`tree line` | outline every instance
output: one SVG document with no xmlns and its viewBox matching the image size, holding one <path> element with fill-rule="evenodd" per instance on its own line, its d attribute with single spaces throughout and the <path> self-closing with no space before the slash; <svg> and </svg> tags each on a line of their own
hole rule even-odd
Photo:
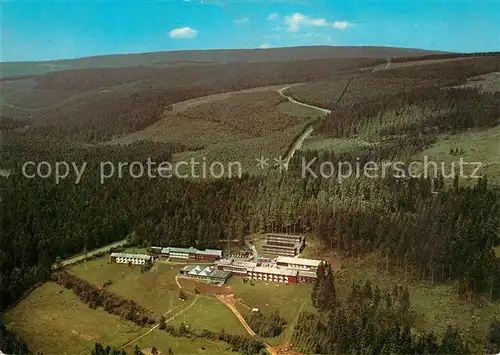
<svg viewBox="0 0 500 355">
<path fill-rule="evenodd" d="M 69 290 L 71 290 L 79 297 L 81 301 L 87 304 L 90 308 L 94 309 L 101 307 L 107 312 L 111 314 L 117 315 L 127 320 L 129 320 L 140 326 L 155 324 L 156 320 L 152 313 L 139 305 L 133 300 L 128 300 L 79 278 L 63 270 L 55 272 L 51 276 L 51 280 Z"/>
<path fill-rule="evenodd" d="M 305 353 L 334 354 L 394 355 L 399 354 L 471 354 L 470 349 L 461 337 L 457 329 L 449 327 L 442 338 L 431 332 L 420 334 L 412 333 L 411 328 L 413 324 L 408 289 L 396 286 L 392 291 L 388 290 L 383 291 L 377 286 L 373 287 L 369 281 L 364 284 L 353 283 L 347 299 L 343 302 L 336 296 L 334 275 L 331 270 L 331 266 L 328 264 L 319 266 L 311 298 L 318 312 L 301 312 L 296 325 L 293 330 L 292 339 L 293 348 Z"/>
</svg>

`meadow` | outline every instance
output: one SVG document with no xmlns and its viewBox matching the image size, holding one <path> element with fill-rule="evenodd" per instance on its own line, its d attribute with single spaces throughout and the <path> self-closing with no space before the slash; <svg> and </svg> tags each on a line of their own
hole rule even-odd
<svg viewBox="0 0 500 355">
<path fill-rule="evenodd" d="M 137 326 L 116 316 L 110 315 L 101 309 L 93 310 L 79 300 L 72 292 L 52 282 L 48 282 L 34 290 L 29 296 L 4 315 L 3 322 L 10 328 L 24 335 L 24 339 L 33 350 L 48 354 L 88 354 L 94 346 L 95 342 L 120 347 L 138 338 L 136 342 L 124 348 L 127 352 L 133 352 L 136 343 L 144 352 L 154 346 L 163 354 L 167 354 L 169 347 L 176 355 L 187 354 L 228 354 L 232 353 L 227 344 L 203 339 L 189 339 L 173 336 L 164 331 L 157 329 L 142 337 L 149 329 Z M 214 300 L 213 304 L 205 302 L 206 310 L 215 309 L 218 301 Z M 228 329 L 235 330 L 238 325 L 235 316 L 232 326 L 228 324 Z M 171 321 L 175 326 L 181 323 Z M 196 319 L 196 314 L 192 314 L 191 318 Z"/>
<path fill-rule="evenodd" d="M 172 265 L 161 263 L 155 263 L 152 269 L 145 273 L 141 273 L 140 266 L 129 266 L 125 264 L 109 263 L 108 258 L 103 257 L 75 265 L 69 269 L 70 273 L 93 284 L 102 286 L 106 283 L 112 283 L 104 288 L 109 291 L 125 298 L 135 300 L 142 306 L 151 311 L 155 314 L 160 315 L 179 305 L 180 302 L 178 298 L 179 289 L 175 281 L 175 277 L 179 272 L 182 265 Z"/>
<path fill-rule="evenodd" d="M 458 171 L 460 158 L 465 162 L 477 162 L 481 163 L 481 168 L 476 174 L 486 176 L 491 184 L 500 185 L 500 125 L 493 128 L 484 130 L 472 130 L 457 134 L 450 134 L 440 136 L 436 143 L 431 146 L 421 153 L 418 158 L 427 157 L 428 161 L 434 161 L 447 167 L 446 170 L 449 174 L 452 163 L 456 165 Z M 464 165 L 464 171 L 469 177 L 473 172 L 475 165 Z M 467 184 L 474 183 L 476 179 L 468 179 L 466 178 L 462 181 Z M 452 154 L 452 150 L 458 152 Z"/>
<path fill-rule="evenodd" d="M 85 304 L 72 292 L 52 282 L 48 282 L 34 290 L 31 294 L 3 316 L 3 321 L 8 327 L 21 334 L 31 349 L 47 354 L 88 354 L 96 342 L 118 346 L 140 335 L 144 330 L 129 322 L 109 314 L 102 309 L 92 310 Z"/>
<path fill-rule="evenodd" d="M 337 291 L 342 298 L 347 297 L 352 283 L 369 281 L 373 285 L 377 284 L 382 289 L 392 289 L 396 285 L 408 286 L 412 309 L 416 315 L 415 330 L 421 332 L 436 331 L 443 335 L 449 325 L 459 327 L 465 337 L 470 343 L 474 353 L 482 353 L 482 349 L 489 326 L 494 317 L 500 318 L 500 305 L 496 303 L 490 303 L 484 298 L 480 298 L 473 301 L 464 300 L 457 295 L 455 283 L 432 285 L 425 281 L 418 280 L 414 275 L 395 274 L 385 271 L 385 259 L 375 254 L 371 254 L 356 260 L 344 260 L 341 269 L 337 271 L 336 280 Z"/>
<path fill-rule="evenodd" d="M 272 338 L 266 338 L 265 341 L 273 346 L 277 346 L 282 345 L 290 339 L 294 324 L 300 312 L 304 310 L 313 311 L 311 296 L 312 285 L 308 284 L 287 284 L 253 280 L 247 282 L 243 282 L 243 278 L 237 277 L 232 277 L 227 284 L 234 293 L 234 297 L 237 301 L 236 305 L 239 312 L 243 315 L 248 315 L 252 308 L 258 308 L 260 312 L 268 313 L 279 309 L 280 316 L 287 320 L 287 326 L 280 336 Z"/>
</svg>

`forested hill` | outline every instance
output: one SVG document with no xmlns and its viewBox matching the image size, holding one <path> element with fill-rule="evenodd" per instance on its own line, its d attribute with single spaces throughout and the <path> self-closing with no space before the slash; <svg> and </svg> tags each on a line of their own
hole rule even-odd
<svg viewBox="0 0 500 355">
<path fill-rule="evenodd" d="M 115 67 L 152 66 L 160 67 L 167 66 L 200 65 L 222 64 L 238 62 L 246 63 L 306 60 L 317 59 L 350 58 L 374 58 L 385 59 L 393 57 L 406 57 L 441 54 L 445 52 L 406 48 L 361 46 L 357 47 L 341 46 L 316 46 L 304 47 L 292 47 L 261 49 L 232 49 L 177 51 L 130 54 L 108 55 L 81 58 L 34 62 L 8 62 L 0 63 L 1 69 L 1 77 L 9 77 L 27 75 L 40 75 L 51 71 Z"/>
<path fill-rule="evenodd" d="M 339 172 L 328 177 L 318 177 L 318 164 L 346 162 L 356 163 L 397 161 L 407 164 L 444 135 L 498 127 L 500 117 L 500 93 L 484 93 L 477 89 L 460 87 L 470 76 L 500 71 L 498 56 L 449 62 L 363 74 L 356 73 L 342 102 L 330 94 L 309 98 L 332 109 L 332 114 L 316 121 L 313 126 L 317 138 L 327 140 L 345 138 L 356 140 L 366 134 L 377 142 L 337 152 L 314 149 L 297 153 L 289 171 L 270 170 L 267 174 L 215 179 L 152 178 L 146 174 L 136 179 L 127 173 L 100 182 L 99 171 L 103 161 L 115 166 L 122 162 L 174 162 L 181 153 L 198 148 L 187 138 L 184 144 L 142 142 L 120 147 L 98 142 L 111 136 L 120 128 L 127 132 L 143 125 L 140 115 L 153 72 L 138 69 L 133 75 L 152 74 L 140 84 L 143 96 L 137 94 L 132 106 L 122 105 L 130 96 L 128 91 L 113 103 L 117 109 L 106 117 L 106 99 L 98 99 L 100 115 L 94 117 L 93 105 L 71 106 L 86 119 L 63 121 L 58 114 L 63 107 L 50 108 L 43 128 L 12 129 L 4 136 L 0 166 L 12 170 L 9 177 L 0 177 L 0 309 L 4 310 L 32 286 L 49 278 L 52 264 L 57 260 L 128 237 L 134 245 L 170 245 L 203 248 L 223 248 L 221 240 L 238 239 L 242 242 L 249 233 L 292 230 L 313 235 L 325 248 L 337 250 L 340 256 L 358 258 L 374 252 L 384 262 L 387 273 L 411 273 L 432 285 L 453 283 L 456 292 L 464 301 L 479 300 L 498 302 L 500 298 L 500 260 L 494 253 L 499 244 L 500 192 L 489 187 L 489 176 L 469 182 L 457 176 L 447 180 L 441 173 L 434 178 L 389 175 L 375 178 L 362 175 L 340 180 Z M 468 350 L 456 330 L 451 328 L 445 337 L 447 343 L 412 336 L 405 289 L 380 290 L 387 300 L 378 300 L 376 285 L 352 287 L 350 299 L 337 307 L 337 300 L 315 294 L 312 301 L 325 317 L 302 313 L 293 336 L 296 346 L 304 351 L 336 352 L 369 353 L 371 345 L 360 343 L 358 339 L 378 339 L 386 354 L 430 348 Z M 101 90 L 101 83 L 116 80 L 123 85 L 122 69 L 85 79 L 86 71 L 50 73 L 37 83 L 46 89 L 41 97 L 54 100 L 53 93 L 83 94 L 89 87 Z M 56 163 L 62 160 L 88 165 L 85 173 L 76 184 L 74 177 L 57 181 L 52 178 L 25 178 L 21 172 L 24 161 Z M 328 73 L 329 66 L 309 67 L 305 61 L 291 64 L 270 79 L 280 82 L 295 68 L 304 69 L 293 80 L 311 79 L 317 85 L 337 85 L 346 73 Z M 257 77 L 247 74 L 241 80 L 239 66 L 231 64 L 224 83 L 217 90 L 270 84 L 268 74 L 275 67 L 261 64 L 252 67 L 262 69 Z M 207 92 L 210 83 L 169 87 L 169 105 L 178 98 L 196 97 Z M 300 171 L 301 160 L 317 162 L 305 176 Z M 24 343 L 7 332 L 8 343 L 23 350 Z M 323 285 L 331 290 L 335 282 L 327 269 Z M 151 105 L 151 117 L 158 119 L 161 113 L 155 100 Z M 229 153 L 252 154 L 258 150 L 245 151 L 236 147 Z M 228 154 L 218 158 L 228 162 L 234 155 Z M 349 334 L 350 344 L 337 341 Z M 366 61 L 360 61 L 353 67 L 366 66 Z M 63 78 L 80 78 L 69 82 Z"/>
</svg>

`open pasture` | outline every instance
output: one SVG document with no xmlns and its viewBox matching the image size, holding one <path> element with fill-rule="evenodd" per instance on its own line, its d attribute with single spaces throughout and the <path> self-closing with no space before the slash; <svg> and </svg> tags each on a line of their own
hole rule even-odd
<svg viewBox="0 0 500 355">
<path fill-rule="evenodd" d="M 493 128 L 484 130 L 474 130 L 452 135 L 444 135 L 440 136 L 437 142 L 423 152 L 418 158 L 423 160 L 426 156 L 428 161 L 436 162 L 439 168 L 444 165 L 446 174 L 451 174 L 451 165 L 455 165 L 458 173 L 459 171 L 460 158 L 465 162 L 476 162 L 482 164 L 476 175 L 487 176 L 489 183 L 500 185 L 500 125 Z M 464 172 L 470 177 L 477 164 L 471 165 L 472 164 L 464 165 Z M 477 179 L 464 178 L 460 180 L 465 184 L 475 183 Z M 452 150 L 458 152 L 452 154 Z"/>
<path fill-rule="evenodd" d="M 35 290 L 15 307 L 3 316 L 3 321 L 8 327 L 21 334 L 32 350 L 46 354 L 89 354 L 96 341 L 114 346 L 118 346 L 140 335 L 144 330 L 129 322 L 107 313 L 101 309 L 93 310 L 79 300 L 74 293 L 52 282 L 47 282 Z"/>
<path fill-rule="evenodd" d="M 140 266 L 128 266 L 127 264 L 109 263 L 108 258 L 104 257 L 75 265 L 69 269 L 69 272 L 80 278 L 102 287 L 106 283 L 111 281 L 111 284 L 104 288 L 109 291 L 125 298 L 134 300 L 139 304 L 155 314 L 160 315 L 177 306 L 181 303 L 178 298 L 179 289 L 175 281 L 175 277 L 178 273 L 183 264 L 169 264 L 160 262 L 156 262 L 151 270 L 141 273 Z"/>
<path fill-rule="evenodd" d="M 374 285 L 378 284 L 381 289 L 393 289 L 394 285 L 407 285 L 409 289 L 411 305 L 416 314 L 416 330 L 423 332 L 432 330 L 444 334 L 448 325 L 458 326 L 464 335 L 472 344 L 473 353 L 481 353 L 488 327 L 493 317 L 500 318 L 500 305 L 496 303 L 489 303 L 485 298 L 472 302 L 461 300 L 456 294 L 456 286 L 451 284 L 440 284 L 432 286 L 427 282 L 418 280 L 412 275 L 405 276 L 404 273 L 386 273 L 384 264 L 386 260 L 375 254 L 371 254 L 357 260 L 344 261 L 342 269 L 336 274 L 336 289 L 340 297 L 346 298 L 353 282 L 364 282 L 368 280 Z"/>
</svg>

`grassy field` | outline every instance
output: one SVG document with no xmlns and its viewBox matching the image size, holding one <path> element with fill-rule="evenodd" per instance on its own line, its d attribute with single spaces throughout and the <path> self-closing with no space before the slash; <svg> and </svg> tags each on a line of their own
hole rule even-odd
<svg viewBox="0 0 500 355">
<path fill-rule="evenodd" d="M 183 323 L 193 329 L 206 329 L 215 332 L 219 332 L 223 329 L 227 333 L 243 335 L 247 334 L 243 327 L 231 310 L 214 297 L 200 295 L 195 304 L 184 313 L 181 314 L 169 323 L 173 325 L 179 325 Z M 188 299 L 184 302 L 192 302 L 193 296 L 188 296 Z"/>
<path fill-rule="evenodd" d="M 443 162 L 445 167 L 445 172 L 449 174 L 452 161 L 459 169 L 459 162 L 461 157 L 466 162 L 482 162 L 481 168 L 478 172 L 479 175 L 486 175 L 489 181 L 496 184 L 500 184 L 500 125 L 490 129 L 477 131 L 471 131 L 453 135 L 443 135 L 437 142 L 422 153 L 418 158 L 423 159 L 426 155 L 429 161 L 434 161 L 439 163 Z M 464 165 L 464 170 L 469 176 L 474 170 L 474 165 Z M 461 151 L 457 156 L 450 153 L 451 149 Z M 460 179 L 466 184 L 468 179 Z M 469 181 L 474 183 L 474 179 Z"/>
<path fill-rule="evenodd" d="M 87 353 L 96 341 L 115 346 L 121 346 L 144 334 L 147 330 L 109 314 L 100 309 L 94 310 L 90 309 L 71 292 L 52 282 L 48 282 L 37 289 L 16 307 L 5 315 L 4 320 L 6 324 L 24 336 L 27 342 L 33 349 L 47 353 L 76 354 Z M 177 326 L 183 323 L 193 329 L 207 329 L 218 333 L 222 328 L 228 333 L 245 335 L 245 331 L 233 313 L 224 305 L 214 297 L 200 295 L 192 305 L 187 308 L 195 299 L 195 294 L 189 294 L 187 300 L 183 302 L 178 299 L 179 290 L 175 278 L 183 264 L 170 264 L 157 262 L 151 270 L 142 274 L 139 267 L 120 264 L 109 263 L 107 256 L 75 265 L 69 269 L 71 273 L 94 284 L 100 285 L 109 281 L 113 282 L 106 289 L 121 296 L 134 300 L 157 315 L 165 314 L 169 323 Z M 158 329 L 137 341 L 140 347 L 146 349 L 154 345 L 164 353 L 170 348 L 177 354 L 226 354 L 230 352 L 226 344 L 202 340 L 195 341 L 184 338 L 175 338 Z M 56 334 L 61 334 L 62 340 Z"/>
<path fill-rule="evenodd" d="M 156 262 L 151 270 L 142 274 L 139 267 L 122 264 L 108 263 L 106 258 L 101 258 L 74 266 L 69 272 L 94 284 L 101 285 L 108 280 L 113 283 L 106 287 L 107 290 L 123 297 L 135 300 L 142 306 L 159 316 L 175 309 L 166 316 L 167 319 L 185 307 L 187 303 L 191 303 L 195 295 L 189 295 L 187 300 L 183 302 L 178 299 L 179 291 L 175 278 L 184 264 Z M 194 305 L 171 321 L 172 324 L 178 325 L 183 322 L 194 329 L 206 329 L 216 332 L 223 328 L 229 333 L 244 334 L 244 330 L 232 312 L 215 298 L 207 296 L 200 296 Z"/>
<path fill-rule="evenodd" d="M 167 354 L 170 347 L 175 355 L 189 355 L 202 354 L 209 355 L 213 354 L 228 355 L 234 355 L 235 354 L 227 344 L 222 342 L 216 342 L 200 339 L 189 339 L 182 337 L 175 337 L 162 330 L 156 330 L 139 339 L 136 344 L 146 355 L 150 353 L 150 349 L 154 346 L 156 347 L 160 354 Z M 123 349 L 129 354 L 133 354 L 135 344 L 133 344 Z"/>
<path fill-rule="evenodd" d="M 273 346 L 277 346 L 282 344 L 288 339 L 290 339 L 294 323 L 301 310 L 313 310 L 310 294 L 312 289 L 312 285 L 304 284 L 285 284 L 254 280 L 245 283 L 242 278 L 232 277 L 227 284 L 234 292 L 235 299 L 240 299 L 242 303 L 251 308 L 257 308 L 262 312 L 271 312 L 278 309 L 282 317 L 287 320 L 287 327 L 280 336 L 266 339 L 266 342 Z M 237 308 L 243 315 L 248 314 L 248 308 L 241 305 Z"/>
<path fill-rule="evenodd" d="M 275 89 L 248 90 L 240 92 L 212 95 L 202 98 L 187 100 L 185 104 L 177 103 L 173 112 L 167 113 L 164 119 L 141 131 L 135 132 L 113 140 L 111 143 L 128 143 L 140 140 L 150 140 L 185 144 L 187 140 L 193 145 L 208 147 L 237 142 L 243 140 L 261 137 L 285 130 L 303 122 L 306 117 L 313 117 L 318 114 L 316 110 L 285 102 Z"/>
<path fill-rule="evenodd" d="M 337 277 L 337 289 L 342 297 L 346 296 L 353 281 L 370 281 L 372 285 L 377 284 L 382 288 L 392 289 L 396 284 L 408 285 L 410 293 L 412 307 L 417 314 L 417 329 L 421 331 L 433 330 L 441 333 L 445 331 L 448 325 L 458 326 L 466 338 L 474 344 L 475 350 L 481 353 L 481 348 L 484 343 L 486 332 L 493 317 L 500 317 L 500 304 L 484 302 L 477 304 L 460 300 L 456 295 L 454 286 L 444 284 L 432 286 L 422 281 L 415 281 L 411 279 L 406 284 L 404 275 L 386 274 L 383 264 L 384 260 L 373 254 L 361 260 L 346 262 Z"/>
<path fill-rule="evenodd" d="M 46 354 L 88 354 L 97 342 L 119 347 L 144 334 L 148 329 L 136 327 L 133 323 L 121 319 L 102 310 L 93 310 L 83 303 L 71 292 L 52 282 L 48 282 L 35 290 L 16 307 L 3 316 L 3 320 L 8 327 L 23 335 L 24 339 L 32 350 L 42 352 Z M 150 349 L 153 345 L 165 355 L 170 347 L 176 355 L 207 354 L 231 354 L 228 344 L 206 340 L 192 340 L 180 337 L 176 338 L 161 330 L 155 330 L 137 341 L 138 346 L 145 350 Z M 236 329 L 237 321 L 233 314 L 228 314 L 234 318 L 234 322 L 228 327 L 228 332 Z M 130 353 L 134 350 L 135 343 L 124 349 Z M 213 304 L 203 303 L 203 305 L 214 309 Z M 192 314 L 191 318 L 195 319 L 197 314 Z"/>
<path fill-rule="evenodd" d="M 277 132 L 261 137 L 248 139 L 230 143 L 213 145 L 206 149 L 193 152 L 185 152 L 174 155 L 174 162 L 185 161 L 189 162 L 192 158 L 197 162 L 207 161 L 207 168 L 214 162 L 221 162 L 224 166 L 226 173 L 230 170 L 230 164 L 237 163 L 241 164 L 241 170 L 243 173 L 258 174 L 266 173 L 268 169 L 261 169 L 257 167 L 257 158 L 263 157 L 268 159 L 269 168 L 272 168 L 275 163 L 274 158 L 279 159 L 280 156 L 284 158 L 288 147 L 291 141 L 296 136 L 302 131 L 309 121 L 296 125 L 281 132 Z M 238 171 L 236 167 L 232 170 L 233 178 Z M 218 168 L 215 168 L 215 174 L 219 173 Z"/>
<path fill-rule="evenodd" d="M 467 83 L 460 86 L 459 87 L 477 88 L 485 92 L 500 92 L 500 72 L 493 72 L 486 74 L 470 78 Z"/>
<path fill-rule="evenodd" d="M 69 269 L 70 273 L 90 282 L 97 285 L 102 285 L 109 280 L 113 283 L 106 287 L 107 290 L 123 297 L 135 300 L 142 306 L 150 310 L 158 315 L 165 313 L 170 309 L 179 305 L 178 295 L 179 289 L 175 282 L 175 277 L 183 265 L 175 264 L 155 263 L 151 270 L 142 274 L 139 266 L 129 266 L 125 264 L 108 263 L 108 257 L 104 257 L 76 265 Z"/>
<path fill-rule="evenodd" d="M 26 298 L 19 303 L 16 307 L 5 314 L 3 320 L 6 326 L 21 334 L 32 350 L 42 352 L 46 354 L 88 354 L 96 341 L 116 346 L 120 345 L 140 335 L 144 330 L 131 323 L 109 314 L 102 310 L 93 310 L 83 303 L 72 292 L 52 282 L 48 282 L 36 289 Z"/>
</svg>

